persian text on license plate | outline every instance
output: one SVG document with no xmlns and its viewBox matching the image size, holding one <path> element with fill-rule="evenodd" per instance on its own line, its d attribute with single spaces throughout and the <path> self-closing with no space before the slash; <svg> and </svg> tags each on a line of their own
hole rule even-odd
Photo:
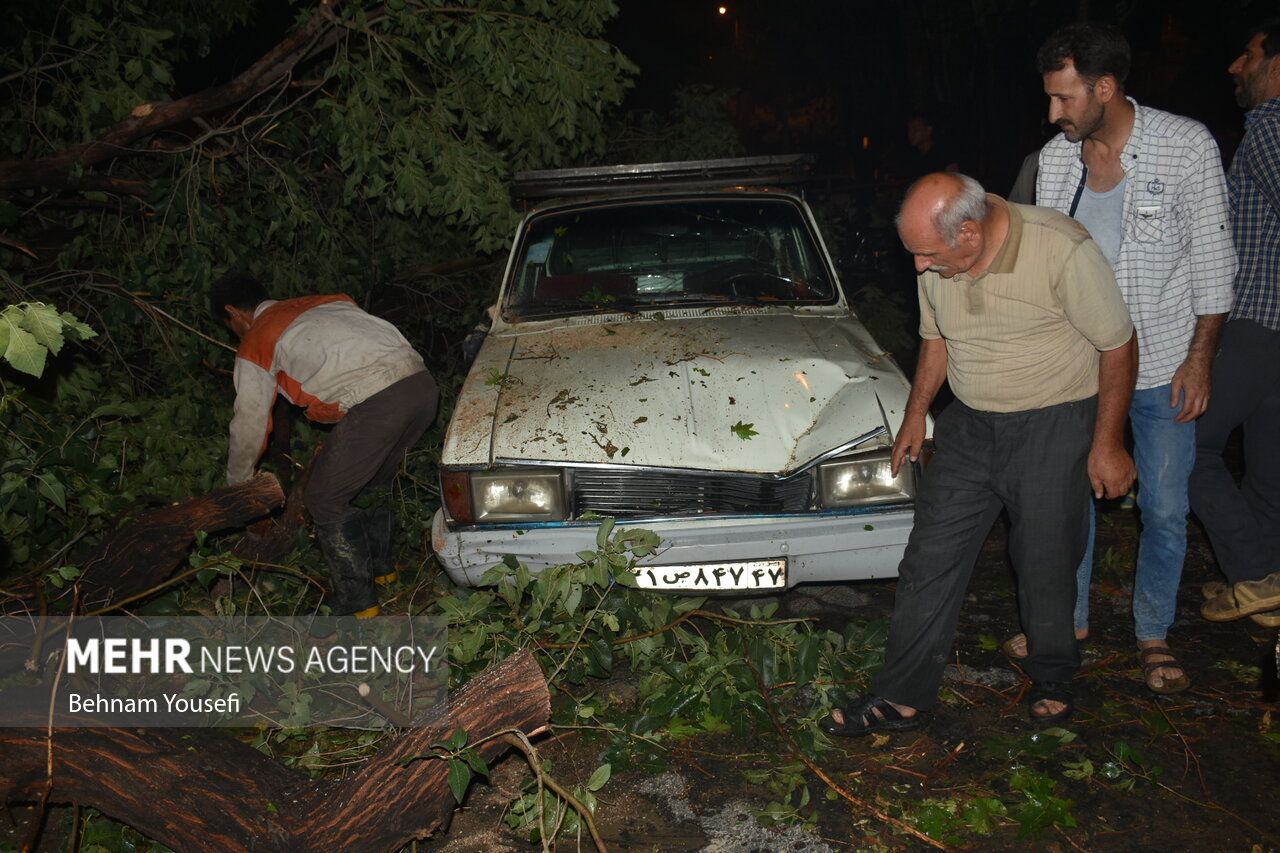
<svg viewBox="0 0 1280 853">
<path fill-rule="evenodd" d="M 765 560 L 662 566 L 638 566 L 633 570 L 639 586 L 646 589 L 699 591 L 781 589 L 786 587 L 786 559 Z"/>
</svg>

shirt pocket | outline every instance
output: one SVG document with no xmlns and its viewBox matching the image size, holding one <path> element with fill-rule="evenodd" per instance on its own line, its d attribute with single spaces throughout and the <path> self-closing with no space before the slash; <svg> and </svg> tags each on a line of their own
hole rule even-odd
<svg viewBox="0 0 1280 853">
<path fill-rule="evenodd" d="M 1132 232 L 1134 241 L 1145 244 L 1156 244 L 1165 242 L 1167 238 L 1166 231 L 1174 226 L 1168 221 L 1165 206 L 1161 205 L 1146 205 L 1138 204 L 1135 209 L 1132 221 Z"/>
</svg>

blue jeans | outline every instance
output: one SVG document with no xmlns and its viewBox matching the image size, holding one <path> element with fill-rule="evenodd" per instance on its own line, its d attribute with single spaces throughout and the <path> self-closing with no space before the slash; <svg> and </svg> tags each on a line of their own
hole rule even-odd
<svg viewBox="0 0 1280 853">
<path fill-rule="evenodd" d="M 1176 613 L 1176 598 L 1186 553 L 1187 517 L 1189 512 L 1188 483 L 1196 457 L 1195 424 L 1174 422 L 1180 409 L 1169 406 L 1171 385 L 1136 391 L 1129 411 L 1134 440 L 1134 457 L 1138 473 L 1137 501 L 1141 524 L 1132 607 L 1137 641 L 1164 639 Z M 1078 588 L 1074 620 L 1077 632 L 1088 628 L 1088 598 L 1094 554 L 1095 513 L 1089 512 L 1090 529 L 1087 549 L 1077 573 Z"/>
</svg>

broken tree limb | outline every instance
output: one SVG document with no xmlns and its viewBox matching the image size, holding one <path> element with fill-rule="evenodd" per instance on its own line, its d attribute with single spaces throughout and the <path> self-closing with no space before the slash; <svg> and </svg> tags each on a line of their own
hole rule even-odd
<svg viewBox="0 0 1280 853">
<path fill-rule="evenodd" d="M 274 511 L 284 503 L 284 495 L 276 478 L 271 473 L 261 473 L 247 481 L 201 496 L 149 511 L 110 534 L 79 561 L 81 573 L 75 584 L 58 593 L 65 597 L 77 595 L 79 612 L 92 612 L 140 596 L 162 584 L 186 560 L 198 532 L 211 533 L 241 527 Z M 36 578 L 25 588 L 19 587 L 12 596 L 0 599 L 0 636 L 21 636 L 32 624 L 43 623 L 53 604 Z M 0 675 L 20 665 L 22 659 L 0 648 Z"/>
<path fill-rule="evenodd" d="M 228 83 L 175 100 L 140 104 L 134 108 L 130 117 L 121 121 L 96 138 L 73 146 L 50 156 L 28 160 L 0 160 L 0 189 L 8 190 L 35 187 L 59 188 L 72 183 L 73 166 L 79 165 L 87 169 L 135 152 L 135 143 L 149 135 L 189 120 L 219 112 L 287 82 L 295 67 L 309 56 L 333 25 L 328 12 L 341 0 L 320 0 L 317 10 L 309 19 L 247 69 Z"/>
<path fill-rule="evenodd" d="M 208 494 L 147 512 L 102 541 L 81 563 L 80 589 L 84 609 L 92 609 L 145 592 L 168 577 L 187 557 L 197 532 L 213 533 L 244 526 L 284 505 L 284 495 L 275 476 L 269 473 L 260 473 L 243 483 L 218 489 Z"/>
<path fill-rule="evenodd" d="M 312 780 L 217 730 L 56 728 L 0 729 L 0 795 L 6 803 L 37 802 L 47 786 L 50 758 L 53 770 L 50 802 L 93 807 L 177 851 L 257 851 L 289 853 L 318 853 L 332 851 L 392 851 L 447 827 L 455 805 L 447 781 L 448 761 L 430 758 L 434 745 L 459 728 L 466 730 L 478 754 L 489 764 L 510 747 L 499 735 L 513 730 L 535 735 L 550 721 L 550 697 L 541 669 L 531 653 L 523 649 L 477 675 L 446 702 L 426 714 L 423 727 L 408 730 L 345 780 Z"/>
</svg>

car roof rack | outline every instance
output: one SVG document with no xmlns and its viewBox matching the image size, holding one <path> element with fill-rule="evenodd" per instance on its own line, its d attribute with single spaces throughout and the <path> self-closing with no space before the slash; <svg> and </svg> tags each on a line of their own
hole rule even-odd
<svg viewBox="0 0 1280 853">
<path fill-rule="evenodd" d="M 514 178 L 514 193 L 517 197 L 532 199 L 571 196 L 627 193 L 642 188 L 685 189 L 715 189 L 739 186 L 773 186 L 798 183 L 808 178 L 813 159 L 811 153 L 666 162 L 517 172 Z"/>
</svg>

